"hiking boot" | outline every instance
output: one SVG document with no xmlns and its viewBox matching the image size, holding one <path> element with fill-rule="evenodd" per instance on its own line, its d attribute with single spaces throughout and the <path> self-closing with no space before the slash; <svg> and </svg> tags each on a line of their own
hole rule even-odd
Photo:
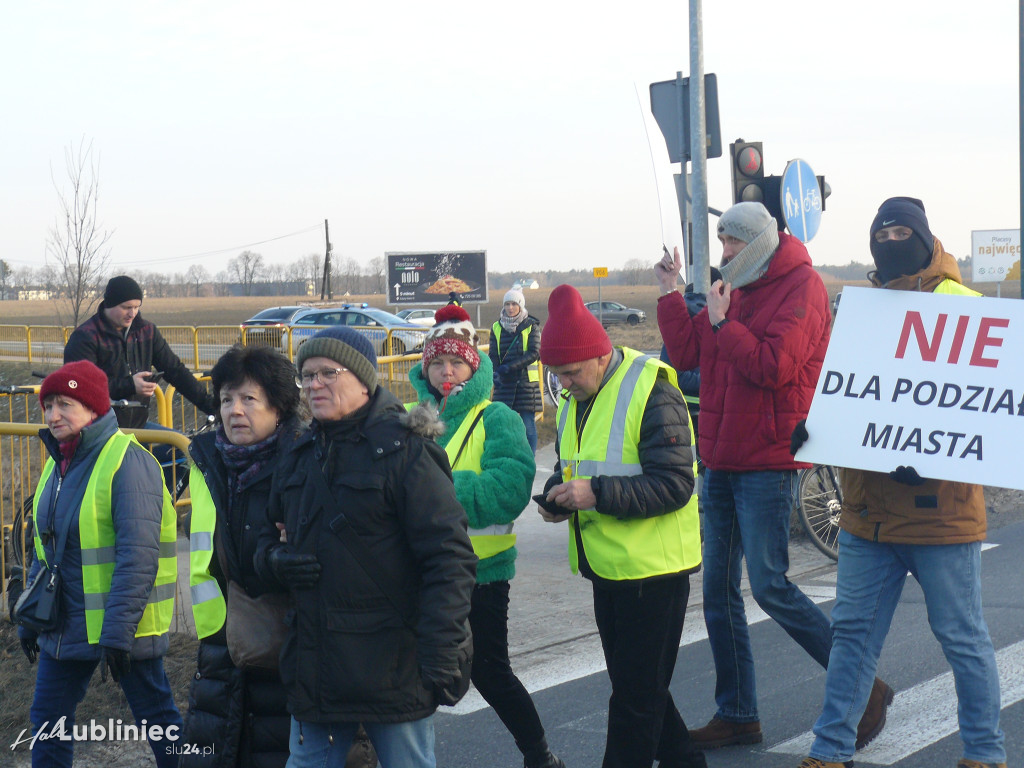
<svg viewBox="0 0 1024 768">
<path fill-rule="evenodd" d="M 893 689 L 878 677 L 875 677 L 867 705 L 858 725 L 855 746 L 855 750 L 860 750 L 869 744 L 882 730 L 886 724 L 887 708 L 892 702 L 894 697 Z"/>
<path fill-rule="evenodd" d="M 524 768 L 566 768 L 565 763 L 551 752 L 548 750 L 546 754 L 537 756 L 531 759 L 524 758 Z"/>
<path fill-rule="evenodd" d="M 763 740 L 759 721 L 749 722 L 735 722 L 723 720 L 716 715 L 706 726 L 689 732 L 691 742 L 696 749 L 711 749 L 728 746 L 759 743 Z"/>
<path fill-rule="evenodd" d="M 827 762 L 811 757 L 806 757 L 797 768 L 853 768 L 854 764 L 853 760 L 842 762 Z"/>
<path fill-rule="evenodd" d="M 1007 768 L 1007 763 L 984 763 L 966 758 L 962 758 L 958 761 L 957 768 Z"/>
</svg>

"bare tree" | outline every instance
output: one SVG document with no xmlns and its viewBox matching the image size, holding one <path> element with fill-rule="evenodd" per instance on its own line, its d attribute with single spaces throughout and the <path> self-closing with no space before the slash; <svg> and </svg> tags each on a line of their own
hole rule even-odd
<svg viewBox="0 0 1024 768">
<path fill-rule="evenodd" d="M 195 287 L 195 296 L 198 297 L 202 294 L 202 284 L 209 282 L 209 274 L 205 267 L 201 265 L 192 265 L 187 270 L 185 276 L 186 280 Z"/>
<path fill-rule="evenodd" d="M 655 279 L 652 264 L 647 260 L 636 258 L 627 260 L 621 272 L 623 284 L 629 286 L 637 286 L 653 283 Z"/>
<path fill-rule="evenodd" d="M 384 256 L 377 256 L 370 260 L 367 273 L 370 278 L 369 292 L 375 294 L 383 294 L 387 297 L 387 288 L 386 284 L 387 274 L 387 264 Z"/>
<path fill-rule="evenodd" d="M 235 280 L 243 286 L 243 292 L 246 297 L 252 295 L 252 284 L 263 271 L 263 259 L 262 255 L 249 251 L 243 251 L 239 256 L 228 261 L 228 271 Z"/>
<path fill-rule="evenodd" d="M 75 327 L 100 296 L 109 254 L 108 242 L 113 233 L 102 229 L 98 219 L 98 201 L 99 193 L 98 160 L 94 161 L 91 140 L 87 146 L 83 138 L 76 152 L 72 147 L 65 147 L 65 168 L 69 184 L 67 188 L 58 185 L 51 171 L 51 177 L 59 199 L 59 213 L 47 239 L 46 252 L 48 257 L 53 257 L 53 279 L 65 301 L 70 323 Z M 63 323 L 61 316 L 62 306 L 57 304 L 58 319 Z"/>
<path fill-rule="evenodd" d="M 0 258 L 0 300 L 6 300 L 8 297 L 8 289 L 13 277 L 12 271 L 8 263 Z"/>
</svg>

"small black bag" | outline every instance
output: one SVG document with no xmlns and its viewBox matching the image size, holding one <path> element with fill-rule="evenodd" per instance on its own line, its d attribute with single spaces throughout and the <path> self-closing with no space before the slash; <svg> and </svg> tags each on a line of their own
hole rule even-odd
<svg viewBox="0 0 1024 768">
<path fill-rule="evenodd" d="M 62 590 L 63 580 L 60 568 L 72 521 L 74 515 L 69 511 L 66 517 L 63 529 L 56 542 L 53 566 L 49 567 L 45 558 L 39 560 L 40 567 L 32 581 L 27 585 L 17 601 L 12 612 L 12 622 L 38 633 L 48 632 L 57 629 L 62 620 Z M 34 514 L 34 524 L 39 525 L 39 516 Z M 55 516 L 55 506 L 50 513 Z"/>
<path fill-rule="evenodd" d="M 23 591 L 13 609 L 12 618 L 15 623 L 38 633 L 51 631 L 57 628 L 61 620 L 62 578 L 59 567 L 56 563 L 52 571 L 42 564 L 34 579 Z"/>
</svg>

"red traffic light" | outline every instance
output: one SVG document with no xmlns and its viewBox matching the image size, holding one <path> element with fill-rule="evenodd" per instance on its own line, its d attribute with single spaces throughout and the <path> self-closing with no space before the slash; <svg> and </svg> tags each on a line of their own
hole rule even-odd
<svg viewBox="0 0 1024 768">
<path fill-rule="evenodd" d="M 737 170 L 744 175 L 750 177 L 754 177 L 759 176 L 762 169 L 762 156 L 758 147 L 751 145 L 747 145 L 740 150 L 736 157 Z"/>
</svg>

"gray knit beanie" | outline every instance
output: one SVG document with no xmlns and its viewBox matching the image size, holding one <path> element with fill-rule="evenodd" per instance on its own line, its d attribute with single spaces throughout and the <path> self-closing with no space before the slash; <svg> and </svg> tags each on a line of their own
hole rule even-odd
<svg viewBox="0 0 1024 768">
<path fill-rule="evenodd" d="M 718 234 L 732 236 L 746 243 L 752 243 L 767 227 L 774 227 L 777 233 L 778 224 L 761 202 L 742 202 L 734 205 L 725 211 L 719 219 L 717 230 Z"/>
<path fill-rule="evenodd" d="M 325 357 L 334 361 L 346 368 L 367 387 L 369 395 L 373 395 L 378 384 L 376 353 L 370 341 L 362 334 L 346 326 L 334 326 L 320 331 L 300 345 L 296 354 L 296 369 L 301 372 L 304 361 L 313 357 Z"/>
<path fill-rule="evenodd" d="M 514 288 L 507 290 L 504 296 L 503 303 L 512 302 L 516 303 L 522 311 L 526 309 L 524 293 L 521 290 Z"/>
</svg>

